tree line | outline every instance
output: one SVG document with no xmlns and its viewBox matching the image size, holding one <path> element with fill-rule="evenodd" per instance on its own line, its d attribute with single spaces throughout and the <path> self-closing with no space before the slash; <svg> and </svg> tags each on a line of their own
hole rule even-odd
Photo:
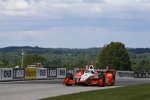
<svg viewBox="0 0 150 100">
<path fill-rule="evenodd" d="M 92 65 L 98 66 L 102 68 L 108 66 L 115 68 L 115 69 L 126 70 L 143 71 L 141 72 L 149 71 L 150 69 L 150 49 L 148 48 L 128 48 L 126 49 L 124 44 L 117 42 L 113 42 L 109 44 L 104 46 L 103 48 L 97 48 L 79 49 L 59 48 L 51 48 L 31 47 L 27 46 L 23 47 L 12 47 L 0 48 L 0 67 L 10 67 L 21 66 L 21 58 L 22 60 L 21 50 L 24 50 L 24 66 L 35 64 L 40 62 L 41 63 L 46 67 L 67 67 L 71 68 L 76 67 L 85 67 L 85 65 L 94 64 Z M 124 61 L 127 62 L 122 65 L 121 64 L 122 62 L 120 61 Z M 120 59 L 119 58 L 122 53 L 123 52 L 124 52 Z M 120 50 L 118 51 L 116 53 L 116 50 Z M 110 55 L 112 56 L 107 56 Z M 129 57 L 128 55 L 129 53 Z"/>
</svg>

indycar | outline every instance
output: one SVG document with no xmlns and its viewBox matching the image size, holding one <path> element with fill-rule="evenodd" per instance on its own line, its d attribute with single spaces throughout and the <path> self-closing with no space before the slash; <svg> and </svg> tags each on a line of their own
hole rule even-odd
<svg viewBox="0 0 150 100">
<path fill-rule="evenodd" d="M 73 84 L 80 85 L 98 85 L 100 87 L 109 86 L 113 86 L 115 83 L 115 70 L 111 70 L 107 68 L 108 69 L 95 70 L 93 65 L 91 65 L 87 68 L 85 69 L 81 69 L 75 74 L 75 78 L 74 75 L 71 73 L 67 73 L 66 77 L 64 79 L 63 83 L 67 86 L 72 86 Z"/>
</svg>

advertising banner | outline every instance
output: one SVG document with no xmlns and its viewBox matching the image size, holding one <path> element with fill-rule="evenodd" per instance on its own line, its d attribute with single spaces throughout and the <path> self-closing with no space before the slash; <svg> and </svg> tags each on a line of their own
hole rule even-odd
<svg viewBox="0 0 150 100">
<path fill-rule="evenodd" d="M 0 69 L 0 81 L 2 76 L 1 75 L 2 75 L 1 72 L 1 67 Z"/>
<path fill-rule="evenodd" d="M 57 68 L 47 68 L 47 76 L 50 77 L 57 77 Z"/>
<path fill-rule="evenodd" d="M 134 73 L 134 77 L 137 78 L 147 78 L 147 76 L 148 78 L 147 73 Z"/>
<path fill-rule="evenodd" d="M 142 73 L 138 73 L 138 78 L 142 78 Z"/>
<path fill-rule="evenodd" d="M 142 78 L 146 78 L 146 73 L 142 73 Z"/>
<path fill-rule="evenodd" d="M 134 78 L 138 78 L 138 73 L 135 72 L 134 74 Z"/>
<path fill-rule="evenodd" d="M 65 78 L 66 76 L 66 68 L 57 68 L 57 78 Z"/>
<path fill-rule="evenodd" d="M 150 73 L 147 73 L 147 77 L 150 78 Z"/>
<path fill-rule="evenodd" d="M 36 68 L 25 68 L 25 79 L 35 79 L 36 77 Z"/>
<path fill-rule="evenodd" d="M 25 69 L 23 68 L 14 68 L 13 71 L 13 78 L 16 79 L 24 79 L 25 77 Z"/>
<path fill-rule="evenodd" d="M 36 77 L 42 79 L 43 78 L 47 78 L 47 68 L 37 68 L 36 71 L 37 75 L 36 73 Z"/>
<path fill-rule="evenodd" d="M 13 78 L 13 68 L 1 68 L 1 80 L 12 80 Z"/>
</svg>

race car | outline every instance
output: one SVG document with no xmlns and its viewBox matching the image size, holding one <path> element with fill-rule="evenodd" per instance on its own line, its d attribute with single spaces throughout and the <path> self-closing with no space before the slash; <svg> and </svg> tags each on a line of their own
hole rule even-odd
<svg viewBox="0 0 150 100">
<path fill-rule="evenodd" d="M 115 70 L 105 69 L 99 70 L 95 70 L 93 65 L 91 65 L 87 68 L 85 69 L 81 69 L 75 74 L 75 78 L 73 75 L 74 74 L 68 73 L 67 74 L 65 78 L 64 77 L 64 81 L 63 83 L 67 86 L 72 86 L 73 84 L 82 85 L 97 85 L 101 87 L 106 86 L 113 86 L 115 83 Z"/>
</svg>

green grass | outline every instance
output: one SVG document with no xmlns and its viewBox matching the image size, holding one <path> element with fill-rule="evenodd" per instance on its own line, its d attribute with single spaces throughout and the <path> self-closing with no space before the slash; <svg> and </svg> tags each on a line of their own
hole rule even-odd
<svg viewBox="0 0 150 100">
<path fill-rule="evenodd" d="M 40 100 L 150 100 L 150 84 L 142 84 L 144 85 L 139 85 L 131 86 L 116 88 L 112 89 L 100 90 L 85 92 L 78 93 L 67 95 L 60 96 L 47 98 L 43 99 Z"/>
</svg>

